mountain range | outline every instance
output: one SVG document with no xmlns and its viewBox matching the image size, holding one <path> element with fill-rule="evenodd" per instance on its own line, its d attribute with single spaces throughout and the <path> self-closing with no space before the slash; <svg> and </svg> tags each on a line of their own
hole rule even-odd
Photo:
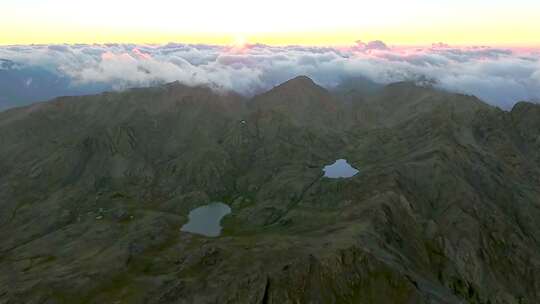
<svg viewBox="0 0 540 304">
<path fill-rule="evenodd" d="M 379 85 L 353 80 L 331 91 L 301 75 L 252 98 L 225 91 L 216 92 L 204 86 L 190 87 L 177 82 L 155 87 L 83 96 L 64 97 L 0 112 L 0 303 L 484 303 L 540 303 L 540 105 L 520 101 L 509 112 L 491 106 L 473 96 L 452 93 L 408 82 Z M 181 231 L 191 209 L 217 201 L 227 203 L 233 211 L 223 219 L 221 236 L 210 238 Z M 338 159 L 347 159 L 360 173 L 348 179 L 325 179 L 322 168 Z"/>
<path fill-rule="evenodd" d="M 46 68 L 38 66 L 25 65 L 9 60 L 0 58 L 0 111 L 10 108 L 27 105 L 36 102 L 43 101 L 60 96 L 84 95 L 96 93 L 111 89 L 110 85 L 97 83 L 89 84 L 79 84 L 67 76 L 60 73 L 56 73 Z"/>
</svg>

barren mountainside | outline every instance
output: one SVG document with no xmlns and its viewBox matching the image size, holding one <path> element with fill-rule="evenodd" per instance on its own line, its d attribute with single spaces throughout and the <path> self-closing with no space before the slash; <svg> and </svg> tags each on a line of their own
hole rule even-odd
<svg viewBox="0 0 540 304">
<path fill-rule="evenodd" d="M 158 87 L 65 98 L 0 112 L 0 303 L 434 303 L 540 303 L 540 105 L 522 102 L 507 112 L 485 104 L 476 97 L 446 92 L 405 82 L 379 87 L 349 83 L 348 87 L 332 93 L 302 75 L 253 98 L 174 83 Z M 227 203 L 233 211 L 222 219 L 222 235 L 212 238 L 181 231 L 191 209 L 217 201 Z M 322 168 L 343 157 L 361 172 L 348 179 L 324 178 Z"/>
</svg>

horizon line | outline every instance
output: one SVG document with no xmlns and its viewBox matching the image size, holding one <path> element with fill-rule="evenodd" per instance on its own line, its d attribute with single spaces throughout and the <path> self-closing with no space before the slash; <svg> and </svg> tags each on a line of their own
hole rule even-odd
<svg viewBox="0 0 540 304">
<path fill-rule="evenodd" d="M 470 43 L 449 43 L 442 41 L 427 43 L 394 43 L 381 40 L 369 40 L 363 41 L 359 40 L 348 43 L 267 43 L 263 42 L 227 43 L 195 42 L 185 42 L 178 40 L 179 41 L 155 42 L 131 42 L 127 41 L 89 42 L 46 42 L 24 43 L 4 43 L 0 42 L 0 47 L 33 46 L 64 45 L 74 46 L 81 45 L 136 45 L 159 46 L 165 46 L 169 44 L 200 45 L 224 47 L 247 47 L 261 45 L 259 46 L 282 47 L 302 46 L 305 47 L 318 47 L 322 48 L 327 47 L 337 48 L 344 47 L 352 47 L 358 44 L 358 42 L 365 42 L 380 41 L 384 43 L 390 48 L 395 47 L 401 48 L 414 47 L 432 47 L 438 45 L 442 45 L 450 48 L 455 47 L 476 47 L 480 48 L 484 47 L 491 48 L 501 47 L 510 48 L 540 48 L 540 43 L 488 43 L 484 42 Z"/>
</svg>

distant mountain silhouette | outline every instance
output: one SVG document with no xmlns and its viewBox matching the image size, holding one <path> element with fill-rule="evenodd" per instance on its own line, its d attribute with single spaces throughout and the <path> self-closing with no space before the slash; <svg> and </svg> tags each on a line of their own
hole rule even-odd
<svg viewBox="0 0 540 304">
<path fill-rule="evenodd" d="M 35 102 L 48 100 L 54 97 L 72 95 L 82 95 L 95 93 L 111 89 L 108 85 L 90 84 L 76 84 L 69 78 L 40 67 L 26 66 L 16 62 L 4 59 L 0 59 L 0 110 L 2 110 L 13 107 L 26 105 Z"/>
</svg>

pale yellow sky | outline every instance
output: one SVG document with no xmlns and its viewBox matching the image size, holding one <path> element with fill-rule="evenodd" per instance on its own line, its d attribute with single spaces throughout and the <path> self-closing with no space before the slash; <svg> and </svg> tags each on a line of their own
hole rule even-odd
<svg viewBox="0 0 540 304">
<path fill-rule="evenodd" d="M 391 0 L 351 1 L 340 0 L 326 1 L 287 0 L 259 1 L 234 0 L 224 1 L 199 0 L 191 1 L 156 0 L 152 1 L 120 1 L 97 0 L 90 2 L 59 0 L 0 0 L 3 8 L 0 12 L 0 44 L 61 43 L 102 43 L 109 42 L 164 43 L 172 41 L 194 43 L 230 44 L 241 41 L 280 45 L 289 44 L 331 45 L 350 44 L 357 40 L 369 41 L 379 39 L 391 44 L 429 44 L 435 42 L 455 44 L 540 45 L 540 1 L 526 0 L 505 1 L 499 0 L 431 0 L 395 1 Z"/>
</svg>

